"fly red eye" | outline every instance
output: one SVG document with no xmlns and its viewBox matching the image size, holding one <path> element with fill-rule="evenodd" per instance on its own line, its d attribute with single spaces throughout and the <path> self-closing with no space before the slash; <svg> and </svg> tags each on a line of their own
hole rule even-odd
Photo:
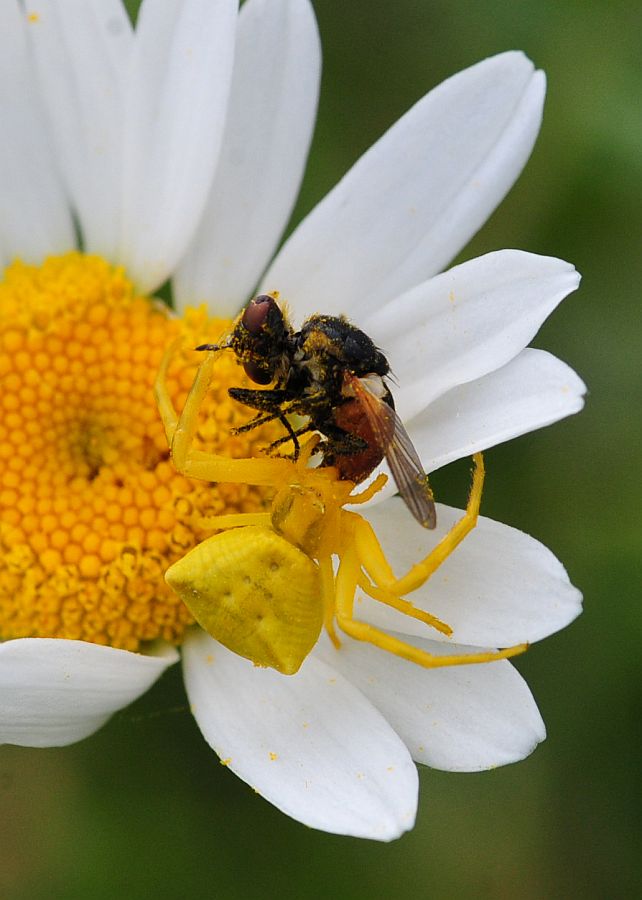
<svg viewBox="0 0 642 900">
<path fill-rule="evenodd" d="M 276 305 L 274 298 L 268 295 L 260 295 L 251 300 L 243 313 L 241 321 L 243 325 L 250 334 L 256 335 L 264 328 L 269 314 Z M 248 373 L 249 377 L 252 377 L 249 372 Z"/>
<path fill-rule="evenodd" d="M 247 362 L 242 365 L 249 379 L 255 383 L 263 385 L 269 384 L 273 379 L 273 374 L 253 362 Z"/>
</svg>

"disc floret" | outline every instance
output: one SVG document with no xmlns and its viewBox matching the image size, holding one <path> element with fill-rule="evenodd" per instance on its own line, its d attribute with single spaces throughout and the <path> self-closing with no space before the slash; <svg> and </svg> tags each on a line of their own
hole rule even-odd
<svg viewBox="0 0 642 900">
<path fill-rule="evenodd" d="M 225 330 L 229 322 L 208 319 L 204 311 L 189 311 L 183 319 L 170 316 L 164 305 L 137 294 L 122 270 L 98 257 L 70 253 L 34 266 L 17 261 L 7 268 L 0 286 L 0 471 L 0 638 L 47 637 L 78 639 L 134 650 L 159 637 L 178 644 L 193 616 L 163 581 L 166 568 L 210 533 L 196 524 L 202 515 L 263 509 L 263 491 L 238 484 L 216 487 L 186 479 L 172 467 L 163 429 L 152 396 L 152 385 L 165 348 L 178 334 L 187 337 L 186 348 L 198 343 L 204 334 Z M 228 395 L 226 377 L 239 378 L 232 360 L 219 367 L 220 390 L 213 387 L 206 404 L 207 417 L 194 441 L 236 456 L 255 452 L 258 435 L 232 437 L 230 431 L 245 420 Z M 192 382 L 198 355 L 187 349 L 176 355 L 166 385 L 175 402 L 182 402 Z"/>
</svg>

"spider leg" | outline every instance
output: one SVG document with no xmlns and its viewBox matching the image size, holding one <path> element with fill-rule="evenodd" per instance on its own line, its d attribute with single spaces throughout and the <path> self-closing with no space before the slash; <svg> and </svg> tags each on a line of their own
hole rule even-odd
<svg viewBox="0 0 642 900">
<path fill-rule="evenodd" d="M 156 400 L 176 469 L 184 475 L 207 481 L 269 485 L 281 483 L 291 471 L 292 463 L 286 459 L 233 459 L 195 449 L 193 443 L 198 421 L 198 415 L 212 378 L 217 351 L 208 351 L 200 364 L 182 411 L 179 416 L 172 402 L 167 385 L 167 375 L 170 362 L 181 342 L 177 340 L 164 353 L 154 387 Z"/>
<path fill-rule="evenodd" d="M 423 560 L 413 566 L 406 574 L 399 578 L 395 576 L 390 566 L 371 526 L 362 517 L 355 523 L 355 537 L 360 558 L 365 561 L 364 566 L 377 585 L 397 595 L 404 595 L 422 586 L 443 563 L 476 525 L 478 517 L 485 473 L 482 453 L 474 454 L 473 479 L 467 507 L 462 517 Z"/>
<path fill-rule="evenodd" d="M 478 516 L 484 477 L 483 459 L 481 453 L 474 456 L 475 467 L 470 497 L 464 515 L 424 560 L 412 567 L 406 575 L 399 579 L 395 577 L 372 527 L 362 517 L 351 514 L 354 519 L 353 544 L 358 569 L 353 584 L 337 577 L 337 621 L 342 629 L 357 639 L 364 640 L 428 668 L 487 662 L 511 657 L 527 650 L 527 644 L 522 644 L 496 651 L 438 656 L 423 651 L 353 618 L 353 596 L 357 584 L 374 599 L 422 621 L 449 636 L 453 633 L 449 626 L 412 605 L 401 596 L 418 588 L 435 572 L 474 527 Z M 368 575 L 368 581 L 363 577 L 362 570 Z"/>
<path fill-rule="evenodd" d="M 350 494 L 348 503 L 356 505 L 366 503 L 381 490 L 386 484 L 388 480 L 388 476 L 384 473 L 380 473 L 367 487 L 355 494 Z"/>
<path fill-rule="evenodd" d="M 410 602 L 374 584 L 362 574 L 358 581 L 358 585 L 368 596 L 377 601 L 393 608 L 407 616 L 414 618 L 448 636 L 452 636 L 452 629 L 448 625 L 429 613 L 416 607 Z"/>
<path fill-rule="evenodd" d="M 261 525 L 269 528 L 271 524 L 271 512 L 259 512 L 257 513 L 240 513 L 224 515 L 206 516 L 198 518 L 198 526 L 203 529 L 207 529 L 226 530 L 232 528 L 242 527 L 248 525 Z"/>
<path fill-rule="evenodd" d="M 154 384 L 154 395 L 165 432 L 168 445 L 171 446 L 178 422 L 178 416 L 170 396 L 167 384 L 167 374 L 170 361 L 178 350 L 183 340 L 179 338 L 168 347 L 163 356 Z"/>
<path fill-rule="evenodd" d="M 335 602 L 335 580 L 331 556 L 325 556 L 319 559 L 319 567 L 321 579 L 324 610 L 324 626 L 329 637 L 336 649 L 340 648 L 340 641 L 337 636 L 334 624 Z"/>
<path fill-rule="evenodd" d="M 399 594 L 409 593 L 424 584 L 452 553 L 477 524 L 485 475 L 484 461 L 482 453 L 476 453 L 473 457 L 474 467 L 471 488 L 466 509 L 462 517 L 423 560 L 416 564 L 404 576 L 385 586 Z"/>
<path fill-rule="evenodd" d="M 526 645 L 520 645 L 502 650 L 466 654 L 436 655 L 405 642 L 367 623 L 354 618 L 354 598 L 361 567 L 355 544 L 351 544 L 342 556 L 336 580 L 335 599 L 335 615 L 337 623 L 344 632 L 354 639 L 371 644 L 385 651 L 427 668 L 436 668 L 456 665 L 477 664 L 508 658 L 526 650 Z"/>
</svg>

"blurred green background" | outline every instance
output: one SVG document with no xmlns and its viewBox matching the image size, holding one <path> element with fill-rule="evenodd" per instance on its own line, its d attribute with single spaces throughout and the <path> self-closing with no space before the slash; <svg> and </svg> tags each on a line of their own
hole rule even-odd
<svg viewBox="0 0 642 900">
<path fill-rule="evenodd" d="M 642 727 L 640 579 L 640 472 L 642 221 L 641 16 L 639 2 L 520 0 L 509 2 L 314 0 L 324 48 L 324 73 L 318 125 L 296 219 L 300 219 L 360 155 L 413 102 L 448 75 L 498 51 L 520 47 L 548 74 L 549 90 L 544 125 L 535 152 L 519 183 L 461 258 L 513 246 L 573 261 L 585 277 L 580 292 L 570 297 L 543 328 L 536 342 L 569 362 L 590 385 L 589 403 L 581 415 L 488 452 L 489 477 L 483 512 L 539 537 L 561 558 L 585 596 L 585 613 L 573 626 L 532 649 L 516 663 L 531 686 L 548 727 L 549 738 L 526 762 L 484 774 L 458 775 L 422 769 L 420 810 L 416 830 L 389 846 L 313 832 L 281 815 L 219 764 L 202 739 L 187 709 L 178 667 L 94 737 L 68 749 L 33 750 L 5 747 L 0 751 L 0 895 L 16 900 L 123 897 L 318 898 L 612 898 L 641 896 L 640 734 Z M 465 496 L 466 470 L 455 465 L 434 479 L 441 499 L 462 504 Z"/>
</svg>

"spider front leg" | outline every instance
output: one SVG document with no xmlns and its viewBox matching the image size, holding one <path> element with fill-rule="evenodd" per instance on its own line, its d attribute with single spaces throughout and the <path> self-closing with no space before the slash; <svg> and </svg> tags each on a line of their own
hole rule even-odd
<svg viewBox="0 0 642 900">
<path fill-rule="evenodd" d="M 528 645 L 524 644 L 502 650 L 463 654 L 436 655 L 416 647 L 354 617 L 353 609 L 355 592 L 359 578 L 360 564 L 356 551 L 351 547 L 342 558 L 336 582 L 335 615 L 337 623 L 341 630 L 354 639 L 372 644 L 380 649 L 426 668 L 433 668 L 472 664 L 480 664 L 509 658 L 526 650 Z"/>
<path fill-rule="evenodd" d="M 382 649 L 427 668 L 482 663 L 508 658 L 525 651 L 528 645 L 522 644 L 501 650 L 466 654 L 434 655 L 394 637 L 367 623 L 355 619 L 353 611 L 356 588 L 359 586 L 374 599 L 423 622 L 448 636 L 453 633 L 449 626 L 412 605 L 402 595 L 421 586 L 441 565 L 476 524 L 484 478 L 483 457 L 476 453 L 472 488 L 466 511 L 463 516 L 425 559 L 416 565 L 402 578 L 396 580 L 371 526 L 359 516 L 354 516 L 353 540 L 342 557 L 337 576 L 336 599 L 336 617 L 339 627 L 353 638 L 370 643 Z"/>
<path fill-rule="evenodd" d="M 478 518 L 485 476 L 483 456 L 480 452 L 473 456 L 474 467 L 472 483 L 466 510 L 461 518 L 423 560 L 416 564 L 401 578 L 396 578 L 389 565 L 371 526 L 361 518 L 355 532 L 355 537 L 360 558 L 367 561 L 365 567 L 377 585 L 400 596 L 415 590 L 423 585 L 451 554 L 476 525 Z"/>
<path fill-rule="evenodd" d="M 354 618 L 354 599 L 361 572 L 361 564 L 354 545 L 350 545 L 342 555 L 335 583 L 335 616 L 337 624 L 343 632 L 354 639 L 371 644 L 385 651 L 427 668 L 455 664 L 456 657 L 449 657 L 449 662 L 444 662 L 444 657 L 434 656 L 390 635 L 370 624 Z M 465 662 L 480 662 L 484 660 L 467 657 Z"/>
<path fill-rule="evenodd" d="M 154 393 L 176 469 L 184 475 L 206 481 L 268 485 L 279 484 L 286 477 L 293 464 L 287 459 L 233 459 L 196 449 L 193 445 L 200 409 L 214 374 L 214 367 L 218 351 L 207 351 L 199 367 L 182 411 L 178 414 L 171 399 L 167 384 L 167 375 L 170 362 L 180 344 L 179 340 L 172 344 L 164 354 L 154 386 Z"/>
</svg>

